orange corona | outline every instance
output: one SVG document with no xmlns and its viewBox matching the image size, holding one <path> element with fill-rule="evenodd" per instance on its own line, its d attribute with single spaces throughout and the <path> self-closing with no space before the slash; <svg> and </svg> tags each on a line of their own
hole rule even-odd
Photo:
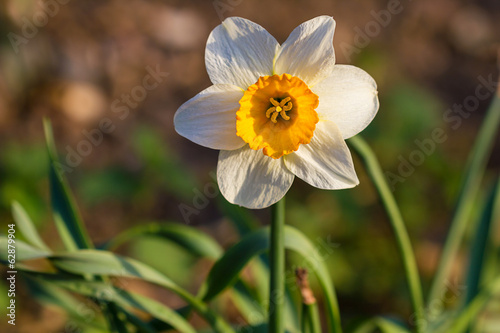
<svg viewBox="0 0 500 333">
<path fill-rule="evenodd" d="M 264 154 L 276 159 L 291 153 L 299 148 L 300 144 L 308 144 L 313 136 L 316 125 L 319 119 L 315 110 L 320 102 L 318 98 L 301 79 L 287 74 L 277 75 L 260 77 L 257 82 L 248 88 L 239 102 L 241 108 L 236 112 L 237 120 L 236 125 L 237 135 L 249 144 L 250 148 L 256 150 L 263 149 Z"/>
</svg>

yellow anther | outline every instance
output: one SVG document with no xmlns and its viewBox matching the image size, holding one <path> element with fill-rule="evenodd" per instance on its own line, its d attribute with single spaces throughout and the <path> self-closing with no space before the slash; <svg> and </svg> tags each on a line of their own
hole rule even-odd
<svg viewBox="0 0 500 333">
<path fill-rule="evenodd" d="M 266 112 L 266 117 L 269 118 L 270 118 L 272 113 L 276 111 L 276 107 L 270 107 Z"/>
<path fill-rule="evenodd" d="M 275 100 L 274 98 L 270 98 L 270 101 L 275 107 L 280 106 L 280 103 Z"/>
<path fill-rule="evenodd" d="M 277 123 L 277 118 L 279 114 L 280 113 L 276 112 L 272 114 L 271 120 L 273 123 Z"/>
<path fill-rule="evenodd" d="M 288 102 L 291 100 L 291 97 L 287 97 L 281 101 L 280 106 L 282 106 L 282 107 Z"/>
<path fill-rule="evenodd" d="M 279 102 L 274 99 L 275 98 L 270 98 L 270 102 L 271 102 L 273 106 L 266 110 L 266 117 L 271 119 L 272 123 L 277 123 L 277 118 L 280 114 L 284 120 L 289 120 L 290 118 L 286 113 L 286 112 L 291 110 L 293 106 L 291 102 L 290 103 L 291 97 L 287 97 Z"/>
<path fill-rule="evenodd" d="M 291 118 L 287 115 L 286 115 L 285 111 L 283 109 L 280 113 L 281 117 L 285 120 L 289 120 Z"/>
</svg>

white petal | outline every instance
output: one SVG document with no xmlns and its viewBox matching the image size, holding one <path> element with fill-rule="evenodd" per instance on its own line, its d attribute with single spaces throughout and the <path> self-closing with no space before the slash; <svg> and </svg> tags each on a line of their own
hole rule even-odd
<svg viewBox="0 0 500 333">
<path fill-rule="evenodd" d="M 333 38 L 335 27 L 335 22 L 332 17 L 326 16 L 320 16 L 306 22 L 297 27 L 290 35 L 278 52 L 274 69 L 276 74 L 280 74 L 287 73 L 300 78 L 310 87 L 328 76 L 332 69 L 335 63 L 335 57 L 333 45 Z"/>
<path fill-rule="evenodd" d="M 327 119 L 335 122 L 341 132 L 344 139 L 354 136 L 365 128 L 372 120 L 378 111 L 379 105 L 376 82 L 370 75 L 361 69 L 354 66 L 346 65 L 336 65 L 333 69 L 330 76 L 313 87 L 312 91 L 319 96 L 319 105 L 316 110 L 321 119 Z"/>
<path fill-rule="evenodd" d="M 255 83 L 260 76 L 272 75 L 273 67 L 273 61 L 279 46 L 278 42 L 263 28 L 259 25 L 251 21 L 237 17 L 232 17 L 225 20 L 211 32 L 207 42 L 205 60 L 207 71 L 211 80 L 215 84 L 231 84 L 239 86 L 245 90 L 251 85 Z"/>
<path fill-rule="evenodd" d="M 179 134 L 196 143 L 203 146 L 214 149 L 231 150 L 241 148 L 245 143 L 241 138 L 236 135 L 236 112 L 239 108 L 239 101 L 242 97 L 244 93 L 241 88 L 231 85 L 213 85 L 186 102 L 178 109 L 174 117 L 174 123 L 175 129 Z"/>
<path fill-rule="evenodd" d="M 240 149 L 231 151 L 220 151 L 217 169 L 217 176 L 219 187 L 223 195 L 229 202 L 249 208 L 256 209 L 265 208 L 279 201 L 286 193 L 293 183 L 294 175 L 285 167 L 282 159 L 274 159 L 263 154 L 262 150 L 256 151 L 246 146 Z"/>
<path fill-rule="evenodd" d="M 298 177 L 313 186 L 323 189 L 341 189 L 355 187 L 359 182 L 353 164 L 351 155 L 337 127 L 333 122 L 327 121 L 320 121 L 316 126 L 313 137 L 310 143 L 306 145 L 301 145 L 297 151 L 289 155 L 285 156 L 285 164 L 288 169 Z"/>
</svg>

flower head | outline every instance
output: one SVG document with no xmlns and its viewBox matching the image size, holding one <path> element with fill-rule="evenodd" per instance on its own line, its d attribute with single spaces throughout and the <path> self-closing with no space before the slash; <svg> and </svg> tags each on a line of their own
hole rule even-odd
<svg viewBox="0 0 500 333">
<path fill-rule="evenodd" d="M 255 23 L 239 17 L 231 17 L 215 28 L 208 38 L 205 57 L 207 70 L 213 85 L 186 102 L 177 110 L 174 120 L 176 131 L 181 135 L 198 144 L 220 151 L 217 169 L 217 178 L 221 192 L 229 202 L 251 208 L 265 208 L 280 200 L 288 190 L 296 176 L 313 186 L 323 189 L 340 189 L 354 187 L 359 183 L 353 165 L 352 158 L 344 140 L 362 131 L 373 119 L 379 107 L 376 84 L 369 74 L 356 67 L 347 65 L 336 65 L 333 44 L 335 21 L 330 16 L 320 16 L 298 26 L 281 46 L 264 28 Z"/>
</svg>

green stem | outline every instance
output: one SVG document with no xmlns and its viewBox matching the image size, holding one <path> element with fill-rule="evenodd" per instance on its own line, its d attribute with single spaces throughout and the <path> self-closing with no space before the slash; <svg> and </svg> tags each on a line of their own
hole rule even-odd
<svg viewBox="0 0 500 333">
<path fill-rule="evenodd" d="M 392 228 L 395 234 L 399 250 L 401 254 L 404 266 L 412 304 L 414 312 L 414 320 L 417 332 L 423 332 L 424 314 L 424 305 L 422 289 L 416 261 L 408 233 L 405 226 L 402 216 L 396 202 L 388 185 L 375 155 L 364 139 L 359 136 L 348 139 L 349 143 L 359 155 L 364 163 L 365 167 L 377 190 L 390 220 Z"/>
<path fill-rule="evenodd" d="M 269 308 L 269 332 L 278 333 L 284 333 L 284 313 L 283 308 L 285 293 L 285 281 L 284 277 L 285 273 L 285 251 L 284 242 L 285 216 L 285 199 L 283 198 L 273 206 L 270 236 L 270 291 L 269 295 L 270 299 Z"/>
<path fill-rule="evenodd" d="M 319 314 L 317 302 L 312 304 L 302 304 L 302 333 L 321 333 L 321 327 Z"/>
<path fill-rule="evenodd" d="M 500 97 L 497 95 L 490 106 L 472 150 L 469 156 L 464 179 L 462 183 L 459 197 L 456 204 L 456 208 L 440 260 L 438 268 L 431 287 L 428 299 L 429 304 L 435 300 L 442 300 L 442 295 L 455 257 L 457 253 L 473 208 L 474 200 L 479 190 L 482 176 L 486 168 L 487 161 L 494 143 L 500 122 Z"/>
</svg>

